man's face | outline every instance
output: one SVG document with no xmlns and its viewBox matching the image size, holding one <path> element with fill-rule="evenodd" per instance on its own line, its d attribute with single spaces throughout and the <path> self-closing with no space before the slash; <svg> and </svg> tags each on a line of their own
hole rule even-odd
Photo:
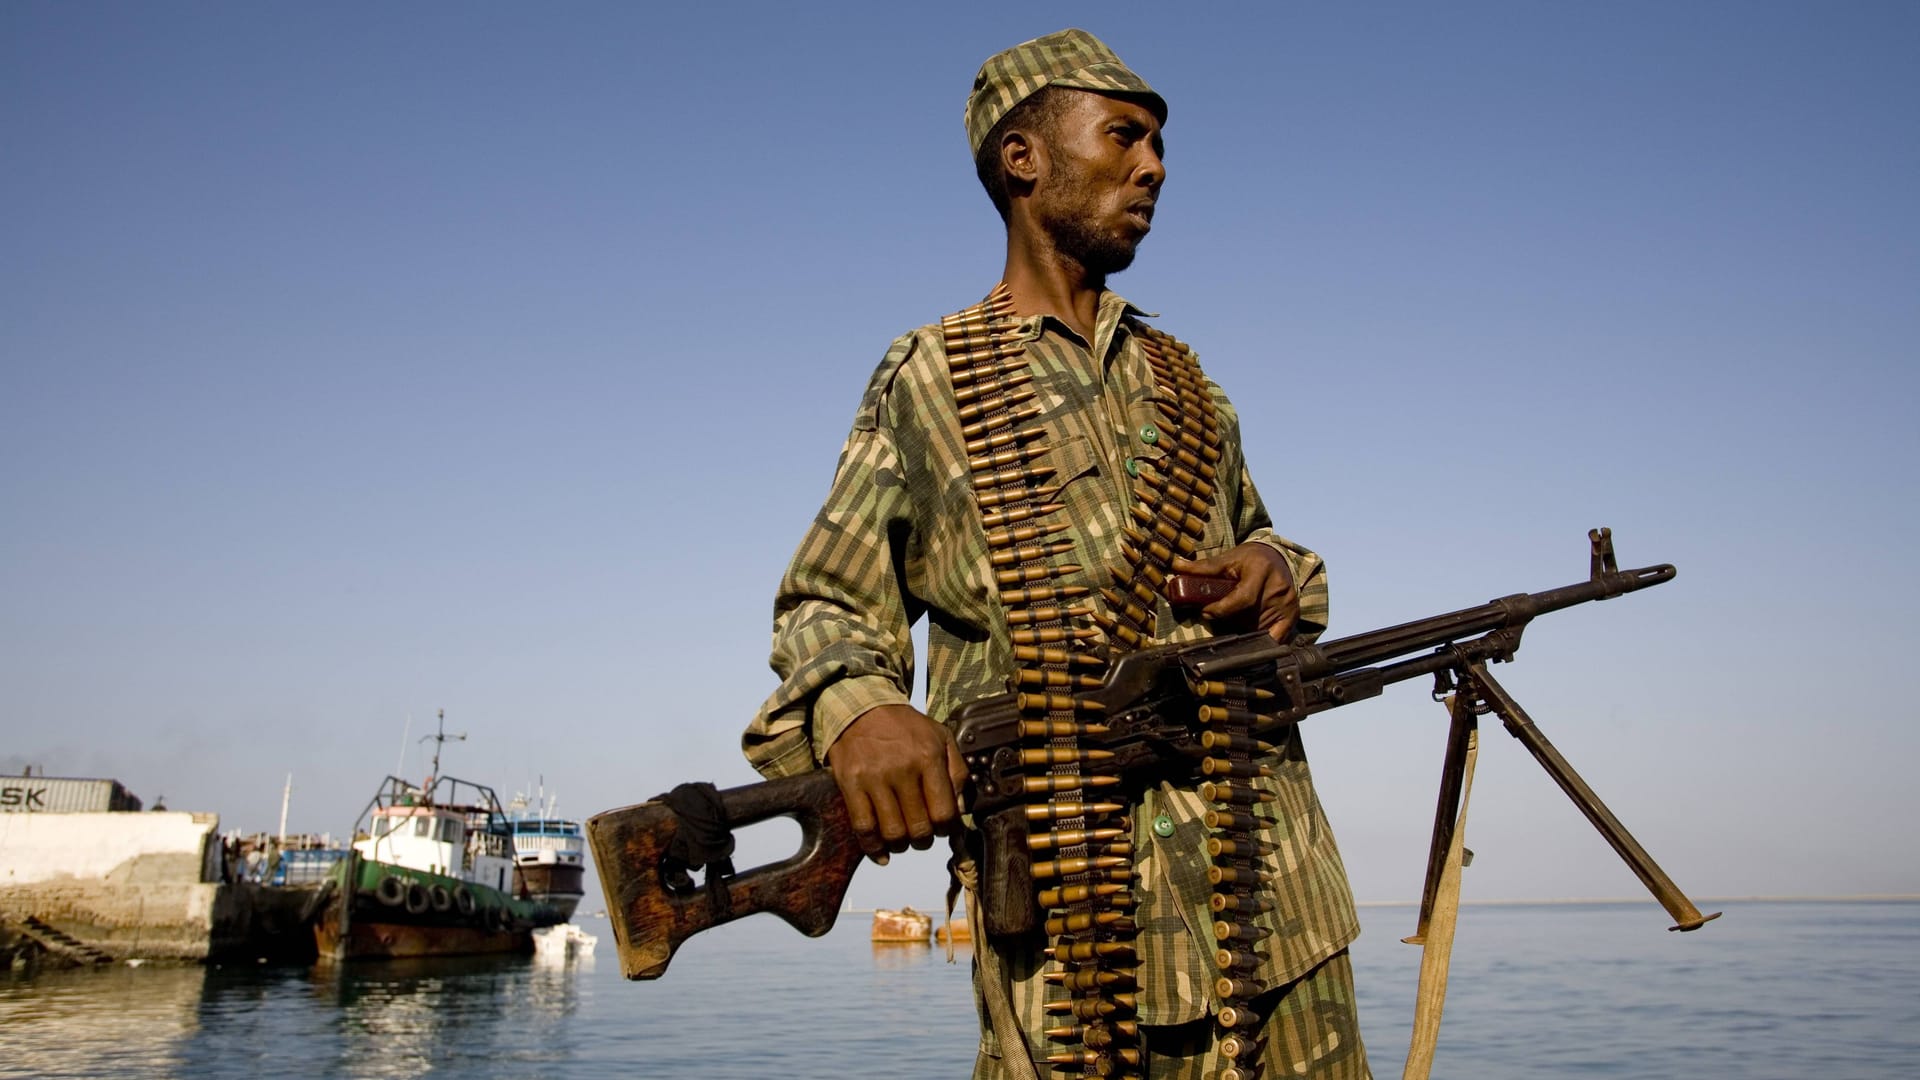
<svg viewBox="0 0 1920 1080">
<path fill-rule="evenodd" d="M 1131 264 L 1135 250 L 1148 231 L 1165 171 L 1159 121 L 1152 111 L 1136 102 L 1089 92 L 1073 92 L 1046 136 L 1051 170 L 1038 181 L 1033 196 L 1033 215 L 1063 253 L 1079 261 L 1089 271 L 1103 275 L 1119 272 Z"/>
</svg>

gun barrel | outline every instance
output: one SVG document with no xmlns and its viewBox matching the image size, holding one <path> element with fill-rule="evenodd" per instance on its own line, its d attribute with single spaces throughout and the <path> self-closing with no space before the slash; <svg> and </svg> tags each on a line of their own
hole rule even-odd
<svg viewBox="0 0 1920 1080">
<path fill-rule="evenodd" d="M 1310 677 L 1368 667 L 1421 649 L 1435 648 L 1473 635 L 1522 627 L 1538 615 L 1595 600 L 1603 600 L 1672 580 L 1676 572 L 1671 563 L 1636 569 L 1597 574 L 1588 581 L 1536 593 L 1516 594 L 1473 607 L 1327 642 L 1318 646 L 1319 662 L 1303 673 Z"/>
</svg>

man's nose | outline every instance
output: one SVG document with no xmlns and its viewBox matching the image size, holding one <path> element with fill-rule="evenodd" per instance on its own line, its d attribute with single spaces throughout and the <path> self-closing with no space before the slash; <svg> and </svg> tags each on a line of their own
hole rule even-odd
<svg viewBox="0 0 1920 1080">
<path fill-rule="evenodd" d="M 1166 176 L 1166 167 L 1160 154 L 1149 147 L 1145 152 L 1145 158 L 1136 175 L 1136 182 L 1147 187 L 1157 189 L 1164 183 Z"/>
</svg>

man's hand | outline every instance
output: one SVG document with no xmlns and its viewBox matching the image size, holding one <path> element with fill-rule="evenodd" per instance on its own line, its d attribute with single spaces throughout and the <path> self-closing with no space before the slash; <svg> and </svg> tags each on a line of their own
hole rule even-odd
<svg viewBox="0 0 1920 1080">
<path fill-rule="evenodd" d="M 1219 555 L 1200 560 L 1173 559 L 1173 572 L 1233 577 L 1238 583 L 1228 595 L 1200 610 L 1203 617 L 1218 624 L 1230 625 L 1237 621 L 1268 632 L 1278 641 L 1285 642 L 1298 617 L 1299 599 L 1288 563 L 1280 552 L 1266 544 L 1247 542 Z"/>
<path fill-rule="evenodd" d="M 965 763 L 949 731 L 910 705 L 885 705 L 863 712 L 830 746 L 827 757 L 847 807 L 850 823 L 865 854 L 884 865 L 888 853 L 930 847 L 933 836 L 951 833 L 959 824 L 960 796 L 967 776 Z"/>
</svg>

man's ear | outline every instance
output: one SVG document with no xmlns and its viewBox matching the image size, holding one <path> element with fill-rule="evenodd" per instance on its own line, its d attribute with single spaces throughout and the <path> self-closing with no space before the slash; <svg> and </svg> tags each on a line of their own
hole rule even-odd
<svg viewBox="0 0 1920 1080">
<path fill-rule="evenodd" d="M 1028 133 L 1017 129 L 1006 133 L 1000 147 L 1001 167 L 1006 178 L 1009 195 L 1030 192 L 1047 165 L 1047 149 L 1043 140 L 1035 138 Z"/>
</svg>

